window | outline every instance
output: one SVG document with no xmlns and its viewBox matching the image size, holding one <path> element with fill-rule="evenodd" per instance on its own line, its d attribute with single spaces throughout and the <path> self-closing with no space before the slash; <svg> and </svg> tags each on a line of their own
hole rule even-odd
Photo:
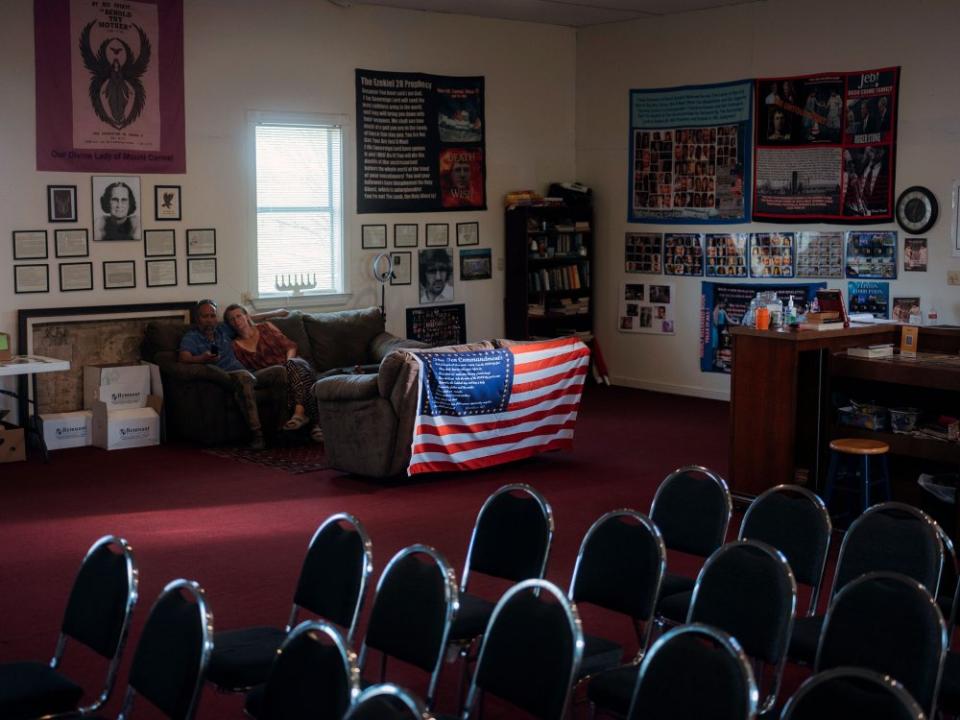
<svg viewBox="0 0 960 720">
<path fill-rule="evenodd" d="M 301 294 L 314 296 L 344 293 L 342 158 L 342 129 L 341 125 L 316 122 L 268 122 L 260 120 L 255 123 L 256 224 L 256 297 L 263 299 L 289 297 Z"/>
</svg>

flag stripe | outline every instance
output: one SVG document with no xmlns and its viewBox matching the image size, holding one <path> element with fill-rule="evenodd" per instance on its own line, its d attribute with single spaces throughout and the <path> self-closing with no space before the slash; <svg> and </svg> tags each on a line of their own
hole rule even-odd
<svg viewBox="0 0 960 720">
<path fill-rule="evenodd" d="M 544 443 L 529 444 L 522 446 L 515 446 L 498 453 L 477 453 L 469 454 L 463 453 L 456 456 L 452 456 L 446 453 L 426 453 L 421 456 L 413 458 L 411 464 L 411 475 L 419 472 L 428 471 L 482 468 L 532 456 L 541 452 L 562 448 L 567 449 L 572 448 L 572 431 L 568 434 L 556 437 Z"/>
</svg>

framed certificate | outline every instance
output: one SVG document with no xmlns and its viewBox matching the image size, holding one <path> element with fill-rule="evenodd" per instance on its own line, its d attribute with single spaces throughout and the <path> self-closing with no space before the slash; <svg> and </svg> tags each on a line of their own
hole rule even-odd
<svg viewBox="0 0 960 720">
<path fill-rule="evenodd" d="M 177 286 L 177 273 L 176 260 L 146 260 L 146 287 L 154 287 Z"/>
<path fill-rule="evenodd" d="M 466 223 L 457 223 L 456 227 L 457 235 L 456 242 L 458 246 L 470 246 L 479 244 L 479 222 L 468 222 Z"/>
<path fill-rule="evenodd" d="M 49 292 L 49 266 L 46 264 L 31 264 L 27 265 L 18 265 L 14 266 L 14 271 L 15 279 L 14 290 L 16 294 L 39 293 L 45 293 Z"/>
<path fill-rule="evenodd" d="M 202 255 L 212 255 L 216 254 L 216 233 L 215 229 L 188 229 L 186 238 L 187 256 Z"/>
<path fill-rule="evenodd" d="M 386 224 L 381 225 L 362 225 L 362 249 L 382 249 L 387 247 L 387 237 Z"/>
<path fill-rule="evenodd" d="M 93 266 L 92 262 L 80 262 L 78 263 L 63 263 L 59 264 L 59 283 L 61 292 L 84 291 L 93 291 Z"/>
<path fill-rule="evenodd" d="M 425 243 L 427 247 L 447 247 L 449 244 L 449 224 L 445 223 L 428 223 L 426 226 L 426 239 Z"/>
<path fill-rule="evenodd" d="M 59 229 L 55 231 L 55 254 L 57 258 L 74 257 L 89 257 L 89 237 L 87 228 L 80 228 L 78 229 Z"/>
<path fill-rule="evenodd" d="M 418 245 L 418 224 L 394 224 L 394 248 L 416 248 Z"/>
<path fill-rule="evenodd" d="M 145 257 L 168 257 L 175 256 L 176 252 L 175 245 L 175 232 L 172 228 L 162 230 L 144 230 L 144 251 Z"/>
<path fill-rule="evenodd" d="M 104 289 L 115 289 L 136 288 L 136 278 L 135 263 L 132 259 L 128 261 L 103 261 L 103 283 Z"/>
<path fill-rule="evenodd" d="M 48 259 L 47 234 L 47 230 L 28 230 L 26 231 L 13 231 L 13 257 L 14 261 L 36 259 Z"/>
<path fill-rule="evenodd" d="M 188 258 L 187 262 L 188 278 L 188 285 L 209 285 L 217 283 L 217 263 L 216 258 Z"/>
</svg>

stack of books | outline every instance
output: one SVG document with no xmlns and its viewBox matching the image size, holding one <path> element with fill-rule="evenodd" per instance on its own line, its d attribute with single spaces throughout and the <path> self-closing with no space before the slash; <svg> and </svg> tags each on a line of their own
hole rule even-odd
<svg viewBox="0 0 960 720">
<path fill-rule="evenodd" d="M 808 312 L 805 316 L 804 321 L 798 324 L 798 329 L 803 330 L 812 330 L 821 331 L 843 329 L 843 321 L 838 311 L 827 311 L 825 312 Z"/>
<path fill-rule="evenodd" d="M 867 346 L 847 348 L 846 352 L 848 356 L 862 358 L 880 358 L 893 356 L 893 344 L 876 344 Z"/>
</svg>

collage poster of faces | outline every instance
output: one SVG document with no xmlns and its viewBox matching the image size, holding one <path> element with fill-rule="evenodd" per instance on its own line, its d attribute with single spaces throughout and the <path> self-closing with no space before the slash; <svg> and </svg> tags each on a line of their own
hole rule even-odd
<svg viewBox="0 0 960 720">
<path fill-rule="evenodd" d="M 843 233 L 839 232 L 797 232 L 796 275 L 800 278 L 843 278 L 844 256 L 843 252 L 844 244 Z"/>
<path fill-rule="evenodd" d="M 628 283 L 621 283 L 619 302 L 619 320 L 618 327 L 621 332 L 629 332 L 655 334 L 674 334 L 675 330 L 674 294 L 676 289 L 673 284 Z"/>
<path fill-rule="evenodd" d="M 752 236 L 751 259 L 751 276 L 766 278 L 790 278 L 794 277 L 793 261 L 794 257 L 794 233 L 790 232 L 780 233 L 756 233 Z"/>
<path fill-rule="evenodd" d="M 625 271 L 631 273 L 649 273 L 660 274 L 662 270 L 662 252 L 663 238 L 661 233 L 625 233 Z"/>
<path fill-rule="evenodd" d="M 705 235 L 706 251 L 706 277 L 748 277 L 747 260 L 748 233 L 722 233 L 720 234 L 709 234 Z"/>
<path fill-rule="evenodd" d="M 703 259 L 702 236 L 697 233 L 665 233 L 664 238 L 664 262 L 666 275 L 683 276 L 703 276 Z"/>
</svg>

